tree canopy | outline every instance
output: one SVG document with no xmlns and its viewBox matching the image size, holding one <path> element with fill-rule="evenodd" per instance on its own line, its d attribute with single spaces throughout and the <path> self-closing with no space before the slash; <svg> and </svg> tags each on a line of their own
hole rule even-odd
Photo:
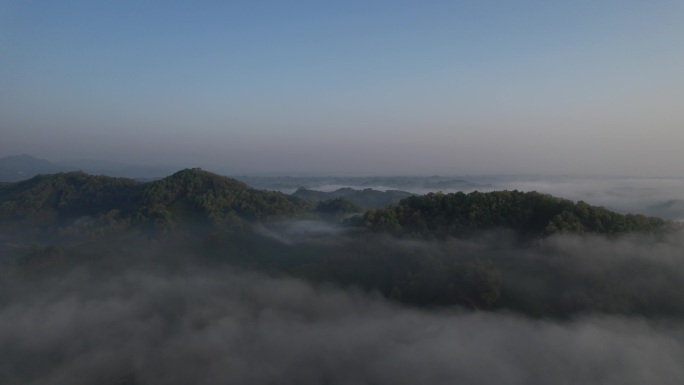
<svg viewBox="0 0 684 385">
<path fill-rule="evenodd" d="M 468 194 L 462 192 L 445 194 L 441 193 L 432 193 L 422 196 L 415 196 L 404 199 L 398 205 L 385 208 L 367 211 L 363 217 L 363 224 L 372 230 L 389 232 L 398 236 L 430 237 L 463 236 L 476 231 L 499 228 L 511 229 L 519 234 L 529 236 L 543 236 L 561 232 L 612 234 L 635 231 L 646 232 L 657 230 L 674 224 L 659 218 L 628 214 L 623 215 L 601 207 L 590 205 L 582 201 L 576 202 L 536 192 L 522 192 L 517 191 L 475 192 Z"/>
</svg>

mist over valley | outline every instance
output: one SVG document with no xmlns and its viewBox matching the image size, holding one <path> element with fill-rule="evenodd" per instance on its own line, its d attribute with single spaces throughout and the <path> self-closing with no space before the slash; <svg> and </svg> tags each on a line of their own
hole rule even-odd
<svg viewBox="0 0 684 385">
<path fill-rule="evenodd" d="M 7 384 L 70 382 L 75 383 L 147 384 L 240 382 L 245 383 L 451 383 L 461 381 L 475 384 L 502 381 L 513 383 L 642 383 L 647 380 L 674 384 L 682 379 L 684 297 L 679 289 L 684 278 L 684 231 L 680 223 L 642 215 L 620 214 L 604 208 L 535 192 L 508 191 L 411 194 L 395 203 L 366 209 L 342 197 L 307 189 L 303 197 L 252 188 L 237 180 L 197 169 L 186 169 L 156 181 L 146 182 L 74 172 L 38 176 L 25 181 L 0 185 L 0 343 L 0 379 Z M 352 194 L 378 190 L 352 190 Z"/>
<path fill-rule="evenodd" d="M 671 0 L 540 2 L 290 1 L 156 2 L 143 0 L 46 2 L 5 0 L 0 3 L 0 385 L 348 384 L 602 384 L 684 384 L 684 70 L 684 2 Z"/>
</svg>

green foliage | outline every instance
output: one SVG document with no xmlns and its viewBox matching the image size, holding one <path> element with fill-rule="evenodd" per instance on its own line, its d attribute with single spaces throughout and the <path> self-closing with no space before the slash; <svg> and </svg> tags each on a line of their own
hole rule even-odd
<svg viewBox="0 0 684 385">
<path fill-rule="evenodd" d="M 319 202 L 314 211 L 324 217 L 331 217 L 339 220 L 343 218 L 347 215 L 360 213 L 364 211 L 362 208 L 350 202 L 344 198 L 335 198 L 328 200 Z"/>
<path fill-rule="evenodd" d="M 141 190 L 141 184 L 131 179 L 87 175 L 81 172 L 71 172 L 48 175 L 40 175 L 28 180 L 10 184 L 0 187 L 0 231 L 18 243 L 23 243 L 25 239 L 40 235 L 43 241 L 50 241 L 59 237 L 68 239 L 101 233 L 105 229 L 121 229 L 121 225 L 131 223 L 125 218 L 133 212 Z M 98 219 L 114 211 L 118 214 L 99 224 Z"/>
<path fill-rule="evenodd" d="M 276 225 L 267 220 L 306 216 L 313 206 L 301 199 L 274 192 L 254 190 L 240 182 L 193 168 L 154 182 L 140 183 L 130 180 L 74 173 L 40 176 L 24 182 L 0 185 L 0 255 L 23 261 L 16 269 L 38 270 L 73 264 L 91 261 L 91 257 L 113 252 L 112 263 L 119 263 L 138 249 L 156 250 L 166 258 L 183 253 L 252 269 L 296 276 L 315 282 L 330 282 L 361 287 L 400 302 L 420 306 L 463 306 L 481 309 L 506 308 L 533 315 L 567 316 L 586 311 L 632 314 L 684 314 L 684 301 L 678 288 L 681 276 L 647 261 L 613 264 L 611 269 L 593 269 L 597 259 L 585 264 L 565 265 L 567 258 L 553 258 L 533 248 L 553 239 L 522 243 L 528 248 L 516 253 L 468 251 L 459 240 L 459 247 L 451 247 L 449 242 L 418 242 L 408 239 L 428 239 L 470 235 L 486 229 L 510 228 L 525 236 L 538 237 L 561 233 L 596 234 L 618 234 L 632 231 L 653 232 L 675 226 L 670 222 L 638 215 L 621 215 L 602 208 L 532 192 L 505 191 L 490 193 L 431 194 L 406 199 L 396 206 L 371 210 L 351 221 L 375 230 L 389 232 L 407 239 L 402 241 L 365 231 L 348 232 L 344 237 L 329 234 L 312 242 L 298 242 L 297 236 L 282 230 L 282 237 L 272 236 L 278 231 L 248 231 L 257 221 L 261 229 Z M 320 202 L 312 212 L 337 218 L 362 210 L 344 197 Z M 538 256 L 527 261 L 529 254 Z"/>
<path fill-rule="evenodd" d="M 19 238 L 24 234 L 42 234 L 65 237 L 92 236 L 112 231 L 119 231 L 132 226 L 141 226 L 155 234 L 168 234 L 191 225 L 200 228 L 237 230 L 247 228 L 250 223 L 270 218 L 295 216 L 307 210 L 309 206 L 305 201 L 279 193 L 255 190 L 241 182 L 197 169 L 185 169 L 159 181 L 140 183 L 130 179 L 88 175 L 81 172 L 64 173 L 37 176 L 29 180 L 0 186 L 0 229 Z"/>
<path fill-rule="evenodd" d="M 448 194 L 432 193 L 422 196 L 415 196 L 402 200 L 399 205 L 365 212 L 362 224 L 371 229 L 377 231 L 386 231 L 400 236 L 411 237 L 419 236 L 424 238 L 454 236 L 458 237 L 482 230 L 498 228 L 510 228 L 522 235 L 533 236 L 549 235 L 560 232 L 611 234 L 635 231 L 648 232 L 674 225 L 670 222 L 661 219 L 636 215 L 622 215 L 603 208 L 589 205 L 581 201 L 575 203 L 571 201 L 536 192 L 501 191 L 486 193 L 475 192 L 466 195 L 461 192 Z"/>
<path fill-rule="evenodd" d="M 50 175 L 40 175 L 29 180 L 3 186 L 0 190 L 0 217 L 24 217 L 48 211 L 58 213 L 60 218 L 87 215 L 91 215 L 95 212 L 108 211 L 112 209 L 126 207 L 130 200 L 134 199 L 140 185 L 131 179 L 94 176 L 79 172 L 73 172 Z"/>
<path fill-rule="evenodd" d="M 291 216 L 297 214 L 305 207 L 301 201 L 291 199 L 280 193 L 255 190 L 241 182 L 197 169 L 186 169 L 174 174 L 167 178 L 147 184 L 142 194 L 142 206 L 140 210 L 144 217 L 159 219 L 159 208 L 163 207 L 165 211 L 164 216 L 168 223 L 172 218 L 189 219 L 195 224 L 204 223 L 220 228 L 237 229 L 244 228 L 248 222 L 267 218 Z"/>
<path fill-rule="evenodd" d="M 501 271 L 497 268 L 491 260 L 482 261 L 479 258 L 465 264 L 463 271 L 465 287 L 468 298 L 489 308 L 496 303 L 500 296 L 503 282 Z"/>
</svg>

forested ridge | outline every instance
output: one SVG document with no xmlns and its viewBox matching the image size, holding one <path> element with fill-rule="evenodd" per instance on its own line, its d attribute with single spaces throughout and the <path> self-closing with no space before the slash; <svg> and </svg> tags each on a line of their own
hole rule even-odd
<svg viewBox="0 0 684 385">
<path fill-rule="evenodd" d="M 198 169 L 185 169 L 166 178 L 151 182 L 141 183 L 131 179 L 89 175 L 82 172 L 76 172 L 41 175 L 25 181 L 0 185 L 0 224 L 31 227 L 33 231 L 64 225 L 77 219 L 98 219 L 107 218 L 108 222 L 125 221 L 162 231 L 172 230 L 183 224 L 205 225 L 215 229 L 244 229 L 248 223 L 272 219 L 322 215 L 338 219 L 364 210 L 344 197 L 313 202 L 300 198 L 298 193 L 291 195 L 254 189 L 242 182 Z M 545 236 L 560 232 L 606 234 L 633 232 L 651 232 L 675 225 L 670 221 L 641 215 L 619 214 L 604 208 L 535 192 L 498 191 L 485 193 L 434 193 L 402 199 L 398 204 L 366 211 L 361 218 L 348 222 L 371 229 L 409 238 L 432 238 L 463 237 L 478 231 L 499 228 L 511 229 L 520 234 L 534 237 Z"/>
<path fill-rule="evenodd" d="M 89 175 L 82 172 L 72 172 L 37 176 L 29 180 L 0 186 L 0 223 L 7 231 L 20 229 L 34 233 L 47 232 L 62 229 L 78 222 L 87 231 L 85 224 L 100 229 L 110 226 L 141 226 L 161 233 L 176 229 L 181 225 L 205 225 L 217 228 L 236 229 L 243 228 L 247 222 L 276 217 L 290 217 L 308 209 L 309 205 L 305 201 L 279 193 L 252 189 L 242 182 L 198 169 L 186 169 L 160 180 L 144 183 L 137 182 L 131 179 Z"/>
<path fill-rule="evenodd" d="M 308 189 L 301 187 L 291 195 L 316 203 L 339 198 L 343 198 L 352 203 L 364 209 L 381 208 L 390 205 L 399 203 L 403 199 L 412 196 L 413 194 L 405 191 L 393 190 L 380 191 L 367 188 L 360 190 L 349 188 L 341 188 L 331 192 L 325 192 Z"/>
<path fill-rule="evenodd" d="M 658 218 L 641 215 L 619 214 L 602 207 L 590 205 L 582 201 L 576 202 L 536 192 L 502 191 L 484 193 L 475 191 L 469 194 L 460 192 L 446 194 L 433 192 L 423 196 L 415 196 L 404 199 L 398 205 L 385 208 L 367 211 L 363 217 L 363 224 L 372 230 L 389 232 L 396 235 L 407 237 L 462 237 L 478 231 L 500 228 L 512 229 L 521 235 L 536 236 L 545 236 L 561 232 L 604 234 L 613 234 L 631 232 L 651 232 L 673 226 L 672 222 Z"/>
<path fill-rule="evenodd" d="M 143 218 L 154 218 L 162 223 L 172 223 L 194 217 L 217 228 L 230 229 L 242 228 L 246 222 L 271 218 L 279 218 L 295 216 L 310 208 L 306 201 L 277 192 L 271 192 L 253 189 L 242 182 L 197 169 L 186 169 L 161 180 L 148 183 L 143 190 L 140 213 Z"/>
<path fill-rule="evenodd" d="M 530 315 L 565 317 L 588 311 L 631 314 L 684 316 L 684 299 L 675 288 L 681 277 L 677 269 L 670 271 L 666 266 L 641 256 L 625 260 L 614 251 L 639 249 L 642 243 L 654 245 L 655 250 L 667 249 L 676 264 L 683 260 L 678 246 L 677 223 L 640 215 L 622 215 L 603 208 L 534 192 L 505 191 L 444 194 L 438 193 L 408 197 L 396 205 L 366 211 L 342 197 L 315 203 L 294 196 L 254 189 L 239 181 L 197 169 L 186 169 L 160 180 L 143 183 L 128 179 L 93 176 L 78 172 L 38 176 L 29 180 L 0 186 L 0 276 L 9 276 L 88 266 L 106 275 L 144 262 L 167 267 L 197 263 L 227 265 L 279 275 L 283 274 L 315 283 L 330 283 L 358 287 L 411 306 L 459 306 L 481 309 L 509 309 Z M 573 236 L 571 244 L 597 241 L 632 242 L 623 248 L 604 243 L 602 252 L 588 246 L 584 253 L 569 252 L 573 259 L 561 257 L 568 247 L 557 244 L 567 236 Z M 631 233 L 644 241 L 620 240 Z"/>
</svg>

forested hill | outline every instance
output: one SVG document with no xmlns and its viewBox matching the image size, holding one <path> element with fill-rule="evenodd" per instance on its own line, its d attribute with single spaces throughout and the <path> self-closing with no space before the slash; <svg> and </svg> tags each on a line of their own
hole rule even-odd
<svg viewBox="0 0 684 385">
<path fill-rule="evenodd" d="M 0 284 L 4 276 L 63 271 L 83 265 L 107 276 L 113 268 L 123 269 L 138 263 L 173 268 L 184 265 L 226 263 L 237 267 L 285 274 L 315 282 L 329 282 L 358 286 L 405 303 L 423 306 L 460 305 L 483 309 L 499 306 L 533 315 L 567 316 L 588 310 L 642 314 L 684 315 L 684 304 L 679 287 L 682 274 L 669 272 L 670 265 L 655 264 L 649 260 L 619 259 L 620 246 L 604 258 L 590 244 L 605 237 L 591 237 L 585 253 L 593 265 L 607 266 L 611 269 L 587 269 L 583 258 L 559 265 L 560 258 L 547 258 L 548 249 L 565 258 L 570 251 L 553 243 L 564 237 L 540 238 L 558 232 L 614 234 L 633 231 L 655 232 L 676 225 L 672 222 L 638 215 L 621 215 L 602 208 L 534 192 L 503 191 L 488 193 L 431 194 L 406 198 L 397 205 L 367 212 L 351 219 L 347 217 L 363 210 L 342 197 L 314 204 L 286 194 L 253 189 L 239 181 L 197 169 L 187 169 L 155 182 L 140 183 L 133 180 L 76 173 L 64 173 L 40 176 L 24 181 L 0 186 Z M 506 237 L 491 243 L 477 232 L 497 228 L 510 229 L 535 242 L 510 242 Z M 364 225 L 348 231 L 322 221 L 268 221 L 272 219 L 317 217 L 330 221 L 345 220 Z M 428 242 L 406 242 L 372 232 L 383 231 L 406 238 L 422 238 Z M 654 245 L 655 252 L 680 234 L 640 238 L 667 239 Z M 467 242 L 429 242 L 433 239 L 471 236 Z M 681 258 L 681 240 L 676 240 L 670 254 Z M 582 242 L 581 237 L 565 237 L 573 242 Z M 658 277 L 658 285 L 651 285 L 652 277 Z M 470 249 L 463 244 L 479 245 Z"/>
<path fill-rule="evenodd" d="M 302 200 L 281 193 L 256 190 L 239 181 L 198 169 L 186 169 L 160 180 L 141 184 L 131 179 L 89 175 L 81 172 L 60 173 L 49 175 L 40 175 L 25 181 L 0 185 L 0 225 L 8 232 L 28 231 L 35 233 L 64 228 L 71 223 L 78 222 L 89 228 L 141 226 L 166 231 L 186 223 L 194 225 L 205 224 L 214 227 L 240 228 L 250 221 L 281 216 L 290 216 L 309 208 L 308 204 Z"/>
<path fill-rule="evenodd" d="M 11 219 L 34 219 L 54 220 L 87 215 L 95 215 L 115 209 L 123 210 L 132 209 L 139 203 L 139 199 L 144 186 L 136 181 L 130 179 L 88 175 L 82 172 L 70 172 L 45 175 L 39 175 L 24 181 L 0 185 L 0 218 L 5 221 Z"/>
<path fill-rule="evenodd" d="M 201 220 L 208 220 L 213 226 L 234 228 L 243 226 L 244 221 L 260 220 L 276 217 L 288 217 L 309 209 L 310 205 L 304 200 L 281 193 L 253 189 L 242 182 L 198 169 L 185 169 L 166 178 L 146 184 L 142 193 L 141 210 L 147 216 L 170 219 L 196 217 Z"/>
<path fill-rule="evenodd" d="M 335 218 L 357 211 L 339 205 L 349 202 L 322 202 L 318 211 L 313 204 L 295 196 L 254 189 L 239 181 L 198 169 L 185 169 L 163 179 L 152 182 L 142 183 L 129 179 L 90 175 L 80 172 L 40 175 L 26 181 L 0 185 L 0 230 L 5 234 L 78 234 L 134 228 L 161 233 L 189 228 L 234 230 L 247 228 L 250 223 L 275 218 L 289 218 L 299 215 L 320 215 L 335 208 Z M 541 236 L 562 232 L 610 234 L 633 231 L 652 231 L 672 226 L 672 222 L 640 215 L 622 215 L 602 208 L 534 192 L 502 191 L 487 193 L 473 193 L 431 194 L 406 198 L 395 206 L 367 211 L 360 222 L 372 230 L 385 231 L 404 237 L 441 238 L 449 236 L 465 236 L 476 231 L 497 228 L 509 228 L 524 235 Z"/>
<path fill-rule="evenodd" d="M 441 193 L 432 193 L 422 196 L 415 196 L 402 200 L 399 205 L 368 211 L 363 216 L 363 224 L 372 230 L 389 232 L 396 235 L 406 237 L 427 238 L 453 236 L 460 237 L 476 231 L 498 228 L 511 229 L 522 235 L 531 236 L 542 236 L 560 232 L 611 234 L 636 231 L 641 232 L 649 232 L 674 226 L 674 223 L 659 218 L 628 214 L 624 215 L 616 213 L 602 207 L 592 206 L 582 201 L 576 202 L 535 192 L 503 191 L 486 193 L 476 192 L 466 194 L 461 192 L 445 194 Z"/>
</svg>

